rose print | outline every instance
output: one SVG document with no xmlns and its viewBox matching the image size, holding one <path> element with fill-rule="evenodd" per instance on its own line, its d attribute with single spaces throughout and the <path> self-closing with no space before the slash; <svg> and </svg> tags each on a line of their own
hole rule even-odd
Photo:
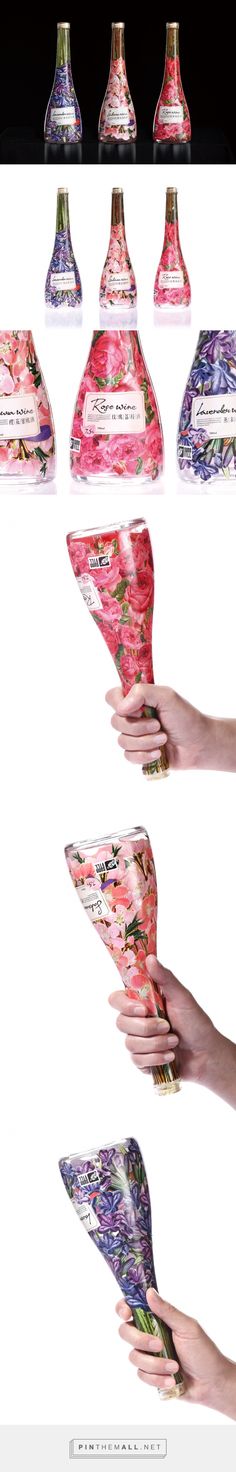
<svg viewBox="0 0 236 1472">
<path fill-rule="evenodd" d="M 163 469 L 164 452 L 162 428 L 157 402 L 151 380 L 143 356 L 138 332 L 121 330 L 95 332 L 76 402 L 72 425 L 71 444 L 71 465 L 72 475 L 83 479 L 92 478 L 106 480 L 138 476 L 140 480 L 155 480 Z"/>
<path fill-rule="evenodd" d="M 20 477 L 22 481 L 47 481 L 53 479 L 55 472 L 55 442 L 53 418 L 45 384 L 35 350 L 32 334 L 28 331 L 12 331 L 0 333 L 0 475 Z"/>
</svg>

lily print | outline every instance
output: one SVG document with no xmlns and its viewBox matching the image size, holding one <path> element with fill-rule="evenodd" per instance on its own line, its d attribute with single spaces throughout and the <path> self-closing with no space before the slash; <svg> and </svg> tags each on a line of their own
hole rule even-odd
<svg viewBox="0 0 236 1472">
<path fill-rule="evenodd" d="M 159 411 L 152 383 L 143 355 L 138 332 L 123 330 L 95 331 L 76 402 L 72 424 L 71 441 L 71 472 L 75 478 L 105 481 L 124 479 L 154 480 L 162 473 L 164 460 L 163 434 Z"/>
<path fill-rule="evenodd" d="M 135 682 L 154 683 L 152 648 L 152 635 L 154 600 L 154 569 L 151 542 L 147 526 L 140 518 L 117 527 L 100 528 L 87 533 L 73 533 L 68 535 L 67 544 L 72 567 L 81 593 L 113 657 L 125 695 Z M 169 767 L 164 746 L 160 757 L 144 766 L 143 771 L 150 778 L 165 775 Z"/>
<path fill-rule="evenodd" d="M 120 56 L 115 59 L 111 59 L 109 77 L 106 91 L 100 114 L 98 133 L 99 141 L 132 141 L 136 139 L 137 135 L 136 117 L 127 79 L 125 58 Z"/>
<path fill-rule="evenodd" d="M 121 1142 L 101 1149 L 88 1157 L 83 1155 L 62 1159 L 59 1164 L 64 1185 L 76 1211 L 114 1275 L 119 1288 L 131 1308 L 134 1323 L 140 1329 L 154 1335 L 160 1334 L 163 1346 L 161 1354 L 172 1359 L 175 1355 L 171 1333 L 162 1320 L 158 1320 L 147 1308 L 146 1293 L 149 1286 L 157 1287 L 153 1256 L 150 1193 L 144 1164 L 137 1140 L 130 1138 Z M 179 1370 L 175 1376 L 175 1394 L 180 1395 L 184 1390 L 183 1375 Z"/>
<path fill-rule="evenodd" d="M 200 331 L 195 355 L 184 395 L 179 422 L 177 450 L 178 467 L 183 479 L 202 482 L 203 487 L 216 478 L 226 482 L 236 477 L 236 331 L 231 330 L 219 331 Z"/>
<path fill-rule="evenodd" d="M 166 1016 L 164 1000 L 150 979 L 146 967 L 147 954 L 156 954 L 157 930 L 157 886 L 154 860 L 149 838 L 146 832 L 140 829 L 135 829 L 129 833 L 112 835 L 94 844 L 69 845 L 65 851 L 68 868 L 76 891 L 92 923 L 96 924 L 97 933 L 108 949 L 117 967 L 129 997 L 135 999 L 138 994 L 146 1003 L 150 1015 Z M 176 1092 L 178 1075 L 175 1063 L 167 1063 L 153 1071 L 154 1084 L 163 1092 Z"/>
<path fill-rule="evenodd" d="M 0 331 L 0 476 L 18 477 L 25 482 L 38 482 L 52 480 L 55 474 L 55 447 L 54 426 L 51 408 L 36 352 L 31 331 Z"/>
<path fill-rule="evenodd" d="M 101 278 L 99 297 L 101 307 L 106 308 L 120 307 L 133 309 L 137 300 L 137 291 L 135 278 L 128 250 L 124 226 L 122 222 L 112 226 L 108 251 Z"/>
<path fill-rule="evenodd" d="M 163 249 L 156 275 L 154 289 L 154 304 L 159 307 L 168 307 L 173 306 L 185 307 L 189 306 L 191 299 L 191 292 L 189 279 L 180 244 L 178 225 L 177 221 L 166 221 Z"/>
</svg>

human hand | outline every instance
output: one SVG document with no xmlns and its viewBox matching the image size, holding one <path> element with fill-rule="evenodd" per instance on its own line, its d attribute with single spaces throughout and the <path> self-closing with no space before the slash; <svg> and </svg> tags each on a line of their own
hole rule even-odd
<svg viewBox="0 0 236 1472">
<path fill-rule="evenodd" d="M 130 1359 L 137 1369 L 138 1376 L 145 1384 L 167 1392 L 174 1389 L 174 1375 L 178 1368 L 182 1368 L 185 1385 L 185 1399 L 195 1403 L 202 1403 L 236 1420 L 236 1365 L 224 1356 L 195 1320 L 180 1312 L 160 1297 L 154 1288 L 150 1288 L 146 1293 L 148 1308 L 171 1329 L 177 1361 L 159 1357 L 163 1346 L 160 1338 L 142 1332 L 134 1327 L 131 1310 L 123 1298 L 118 1304 L 117 1312 L 122 1322 L 119 1331 L 121 1338 L 131 1346 Z"/>
<path fill-rule="evenodd" d="M 122 695 L 120 687 L 108 691 L 106 698 L 107 702 L 114 710 L 111 723 L 114 729 L 119 732 L 118 743 L 123 749 L 127 760 L 135 764 L 144 764 L 146 759 L 153 761 L 160 756 L 161 747 L 165 744 L 169 765 L 183 770 L 194 767 L 203 767 L 208 765 L 212 729 L 216 723 L 201 713 L 174 691 L 171 688 L 139 683 L 134 685 L 126 697 Z M 157 711 L 158 719 L 147 717 L 142 714 L 144 706 L 150 706 Z"/>
<path fill-rule="evenodd" d="M 136 1000 L 130 1000 L 124 990 L 115 991 L 109 998 L 109 1003 L 118 1012 L 117 1027 L 125 1036 L 125 1043 L 133 1061 L 139 1069 L 145 1072 L 175 1058 L 180 1076 L 185 1079 L 208 1084 L 209 1062 L 218 1051 L 220 1035 L 216 1031 L 210 1019 L 191 994 L 177 979 L 172 972 L 163 967 L 155 956 L 149 956 L 146 962 L 147 970 L 152 981 L 164 996 L 169 1021 L 148 1014 L 148 1006 L 137 996 Z"/>
</svg>

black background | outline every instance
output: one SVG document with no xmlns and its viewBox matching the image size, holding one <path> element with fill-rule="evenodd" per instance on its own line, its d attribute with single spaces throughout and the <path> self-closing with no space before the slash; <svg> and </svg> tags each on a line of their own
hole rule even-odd
<svg viewBox="0 0 236 1472">
<path fill-rule="evenodd" d="M 205 137 L 205 161 L 209 163 L 207 133 L 214 130 L 219 140 L 219 162 L 221 157 L 220 138 L 226 139 L 231 150 L 231 160 L 236 158 L 236 112 L 233 103 L 235 92 L 235 61 L 236 19 L 228 25 L 227 16 L 218 24 L 215 13 L 212 18 L 204 6 L 198 10 L 192 7 L 192 15 L 178 11 L 180 26 L 180 59 L 182 80 L 190 112 L 193 131 L 202 129 Z M 35 9 L 24 20 L 18 16 L 14 22 L 9 8 L 9 21 L 1 21 L 1 53 L 0 130 L 13 130 L 16 140 L 23 129 L 32 129 L 36 139 L 43 140 L 44 117 L 53 82 L 56 48 L 56 25 L 60 15 L 58 8 L 50 11 L 50 17 Z M 71 46 L 73 79 L 81 110 L 85 137 L 85 150 L 97 145 L 98 117 L 108 78 L 110 56 L 111 16 L 103 7 L 102 16 L 88 4 L 83 13 L 81 5 L 73 8 L 65 18 L 71 22 Z M 153 117 L 163 78 L 165 43 L 165 29 L 168 12 L 160 4 L 153 19 L 149 9 L 142 8 L 139 18 L 125 20 L 126 59 L 128 79 L 136 113 L 139 139 L 151 141 Z"/>
</svg>

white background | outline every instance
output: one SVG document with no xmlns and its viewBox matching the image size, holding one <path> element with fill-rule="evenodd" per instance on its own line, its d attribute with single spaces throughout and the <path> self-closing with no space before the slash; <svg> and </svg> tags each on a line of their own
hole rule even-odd
<svg viewBox="0 0 236 1472">
<path fill-rule="evenodd" d="M 144 1154 L 151 1192 L 156 1273 L 161 1292 L 188 1313 L 194 1314 L 225 1353 L 236 1360 L 235 1209 L 235 1114 L 203 1090 L 186 1085 L 175 1099 L 156 1099 L 151 1082 L 134 1072 L 106 998 L 117 985 L 116 971 L 74 893 L 63 855 L 64 843 L 139 824 L 148 827 L 156 861 L 159 895 L 159 956 L 189 986 L 220 1028 L 236 1039 L 235 841 L 236 777 L 201 773 L 171 774 L 166 782 L 151 785 L 126 763 L 111 727 L 104 691 L 117 681 L 112 660 L 77 590 L 64 542 L 68 529 L 124 517 L 124 494 L 69 497 L 66 443 L 73 402 L 92 327 L 98 323 L 94 294 L 109 235 L 110 170 L 71 170 L 71 226 L 86 296 L 82 331 L 55 334 L 44 328 L 43 284 L 53 240 L 56 169 L 32 172 L 26 167 L 29 207 L 18 241 L 22 259 L 17 289 L 13 267 L 10 190 L 7 238 L 2 238 L 2 324 L 32 325 L 59 426 L 58 496 L 0 496 L 1 736 L 1 1066 L 0 1089 L 1 1147 L 1 1422 L 96 1424 L 200 1425 L 224 1420 L 207 1409 L 159 1401 L 156 1393 L 139 1382 L 119 1336 L 114 1309 L 119 1294 L 112 1276 L 73 1213 L 58 1172 L 58 1157 L 135 1133 Z M 172 485 L 166 475 L 167 498 L 126 495 L 125 516 L 145 515 L 152 538 L 156 579 L 154 661 L 155 675 L 211 714 L 236 715 L 235 623 L 236 615 L 235 557 L 236 505 L 235 497 L 171 497 Z M 162 243 L 160 210 L 169 173 L 126 169 L 127 234 L 140 289 L 140 328 L 148 362 L 157 384 L 171 466 L 175 415 L 190 362 L 192 329 L 155 332 L 152 322 L 151 285 Z M 196 296 L 194 342 L 200 325 L 234 325 L 231 284 L 223 274 L 226 170 L 222 174 L 218 238 L 201 244 L 211 170 L 181 171 L 181 239 Z M 23 185 L 23 170 L 15 174 L 14 210 Z M 171 410 L 168 418 L 167 354 L 170 358 Z"/>
</svg>

